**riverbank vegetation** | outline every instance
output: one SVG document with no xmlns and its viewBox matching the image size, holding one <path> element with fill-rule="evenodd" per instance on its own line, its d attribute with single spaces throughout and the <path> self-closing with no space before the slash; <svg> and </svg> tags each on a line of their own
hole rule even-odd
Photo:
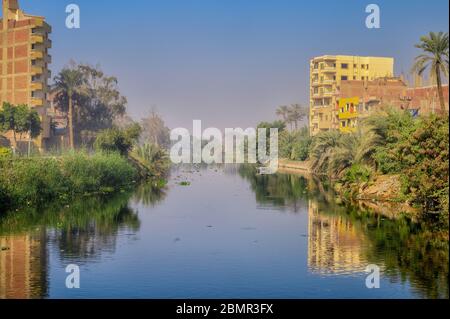
<svg viewBox="0 0 450 319">
<path fill-rule="evenodd" d="M 139 124 L 134 124 L 123 130 L 116 128 L 108 129 L 99 133 L 94 144 L 94 150 L 89 151 L 82 149 L 60 153 L 56 155 L 42 155 L 30 157 L 22 157 L 14 156 L 7 148 L 2 148 L 0 154 L 0 209 L 43 205 L 52 201 L 66 202 L 80 196 L 108 194 L 122 190 L 143 181 L 152 180 L 154 184 L 161 187 L 165 185 L 164 179 L 169 167 L 168 155 L 165 150 L 153 144 L 137 145 L 141 130 Z"/>
<path fill-rule="evenodd" d="M 366 187 L 373 185 L 380 175 L 390 175 L 399 181 L 400 189 L 391 189 L 392 196 L 383 200 L 402 201 L 419 208 L 423 215 L 439 219 L 443 224 L 448 224 L 449 168 L 449 136 L 448 132 L 449 124 L 448 117 L 432 115 L 415 118 L 407 111 L 401 111 L 387 108 L 380 110 L 361 120 L 356 131 L 351 133 L 342 133 L 338 131 L 328 131 L 322 132 L 313 137 L 309 137 L 306 132 L 289 132 L 285 136 L 297 136 L 297 139 L 280 139 L 281 155 L 291 155 L 290 159 L 307 160 L 311 162 L 312 171 L 315 175 L 327 177 L 334 183 L 338 190 L 345 198 L 354 199 L 360 197 Z M 303 150 L 301 157 L 292 156 L 292 150 L 298 148 Z"/>
<path fill-rule="evenodd" d="M 54 201 L 66 202 L 78 196 L 111 193 L 130 186 L 136 182 L 137 171 L 125 158 L 115 153 L 96 153 L 91 155 L 83 151 L 69 152 L 57 157 L 47 157 L 43 156 L 28 158 L 4 158 L 0 160 L 0 209 L 15 208 L 25 206 L 38 206 Z"/>
<path fill-rule="evenodd" d="M 82 64 L 71 63 L 56 76 L 53 88 L 55 95 L 55 106 L 58 111 L 67 115 L 67 127 L 68 145 L 59 145 L 39 154 L 28 154 L 24 156 L 23 152 L 14 152 L 14 144 L 0 148 L 0 210 L 44 205 L 54 201 L 64 203 L 81 196 L 107 194 L 119 191 L 141 182 L 150 181 L 154 186 L 163 187 L 165 183 L 164 179 L 169 167 L 169 159 L 165 149 L 168 145 L 169 131 L 161 117 L 152 110 L 151 115 L 137 123 L 126 114 L 126 98 L 119 93 L 117 78 L 107 75 L 98 67 Z M 37 136 L 42 131 L 39 116 L 25 105 L 15 106 L 7 104 L 0 111 L 0 134 L 12 132 L 14 137 L 18 134 L 28 134 L 32 138 Z"/>
</svg>

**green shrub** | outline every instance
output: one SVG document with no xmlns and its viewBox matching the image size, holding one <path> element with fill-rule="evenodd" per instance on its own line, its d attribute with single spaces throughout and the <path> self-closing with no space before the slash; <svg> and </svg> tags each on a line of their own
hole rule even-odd
<svg viewBox="0 0 450 319">
<path fill-rule="evenodd" d="M 0 159 L 8 158 L 12 156 L 12 152 L 9 148 L 1 147 L 0 148 Z"/>
<path fill-rule="evenodd" d="M 292 132 L 284 131 L 280 133 L 279 140 L 279 153 L 282 158 L 287 158 L 292 160 L 303 161 L 307 160 L 309 156 L 309 153 L 312 140 L 309 135 L 309 132 L 307 128 L 303 128 L 299 130 Z"/>
<path fill-rule="evenodd" d="M 141 132 L 141 128 L 138 124 L 134 124 L 123 130 L 116 128 L 108 129 L 103 131 L 99 133 L 94 144 L 94 148 L 98 151 L 107 152 L 117 152 L 126 157 L 139 137 Z"/>
<path fill-rule="evenodd" d="M 160 147 L 156 145 L 148 143 L 137 147 L 133 150 L 134 159 L 135 158 L 140 161 L 140 163 L 146 166 L 154 176 L 159 175 L 164 175 L 169 168 L 170 164 L 169 157 L 166 151 Z"/>
<path fill-rule="evenodd" d="M 130 183 L 135 179 L 136 173 L 133 167 L 129 164 L 125 158 L 116 153 L 97 153 L 91 156 L 84 153 L 72 153 L 62 157 L 61 167 L 62 173 L 69 182 L 72 192 L 81 193 L 87 193 L 100 191 L 101 189 L 114 188 L 122 186 Z"/>
<path fill-rule="evenodd" d="M 111 192 L 132 183 L 136 176 L 136 171 L 133 166 L 129 164 L 127 160 L 118 154 L 98 154 L 90 155 L 82 152 L 66 154 L 57 158 L 45 158 L 35 157 L 27 159 L 23 158 L 18 158 L 13 161 L 0 161 L 0 207 L 15 206 L 32 206 L 47 203 L 52 200 L 68 200 L 76 195 L 80 195 L 99 192 Z"/>
<path fill-rule="evenodd" d="M 412 201 L 422 206 L 426 212 L 434 212 L 438 211 L 444 213 L 444 217 L 448 219 L 449 174 L 449 121 L 448 117 L 441 117 L 431 116 L 423 118 L 420 122 L 416 131 L 409 136 L 402 151 L 404 162 L 406 179 L 404 179 L 406 184 L 406 193 L 411 197 Z"/>
<path fill-rule="evenodd" d="M 372 171 L 369 166 L 358 164 L 354 164 L 348 169 L 347 169 L 342 180 L 347 183 L 359 183 L 368 182 L 371 176 L 372 172 Z"/>
</svg>

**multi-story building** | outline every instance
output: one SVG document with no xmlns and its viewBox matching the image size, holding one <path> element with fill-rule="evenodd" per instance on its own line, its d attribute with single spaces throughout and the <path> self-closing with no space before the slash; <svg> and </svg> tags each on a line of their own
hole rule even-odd
<svg viewBox="0 0 450 319">
<path fill-rule="evenodd" d="M 44 17 L 30 15 L 23 12 L 19 7 L 17 0 L 2 0 L 3 10 L 3 16 L 0 22 L 0 108 L 3 102 L 8 102 L 14 105 L 25 104 L 36 109 L 40 115 L 43 122 L 43 131 L 41 137 L 36 142 L 40 148 L 42 145 L 42 140 L 49 137 L 50 131 L 49 120 L 46 113 L 48 107 L 47 94 L 49 90 L 48 81 L 51 75 L 48 66 L 51 61 L 51 56 L 47 53 L 52 44 L 48 37 L 51 32 L 51 28 L 45 21 Z"/>
<path fill-rule="evenodd" d="M 394 108 L 400 110 L 409 110 L 413 116 L 418 116 L 433 113 L 439 114 L 448 112 L 448 85 L 443 85 L 443 90 L 445 105 L 445 110 L 441 109 L 437 87 L 433 86 L 408 88 L 407 84 L 400 78 L 379 78 L 372 81 L 351 80 L 347 81 L 342 81 L 337 97 L 339 128 L 341 132 L 351 132 L 355 131 L 359 121 L 370 114 L 371 112 L 384 107 Z"/>
<path fill-rule="evenodd" d="M 392 107 L 400 109 L 408 109 L 409 102 L 405 99 L 408 85 L 400 78 L 378 78 L 372 81 L 354 80 L 342 81 L 337 97 L 339 128 L 341 132 L 354 132 L 358 124 L 358 120 L 370 114 L 370 112 L 382 106 Z"/>
<path fill-rule="evenodd" d="M 339 129 L 340 122 L 338 115 L 338 98 L 340 87 L 342 81 L 355 80 L 370 81 L 382 77 L 392 77 L 394 72 L 394 59 L 382 57 L 369 57 L 334 55 L 327 55 L 313 58 L 310 62 L 310 132 L 312 136 L 322 131 L 333 129 Z"/>
</svg>

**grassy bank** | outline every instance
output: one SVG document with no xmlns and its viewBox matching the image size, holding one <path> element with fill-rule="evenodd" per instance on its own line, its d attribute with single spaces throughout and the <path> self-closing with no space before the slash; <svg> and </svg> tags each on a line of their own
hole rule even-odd
<svg viewBox="0 0 450 319">
<path fill-rule="evenodd" d="M 55 200 L 64 202 L 76 197 L 90 194 L 111 193 L 130 186 L 135 182 L 138 176 L 137 169 L 128 162 L 126 158 L 114 153 L 98 153 L 91 155 L 84 152 L 72 152 L 56 157 L 10 158 L 0 158 L 0 210 L 26 206 L 38 206 Z"/>
</svg>

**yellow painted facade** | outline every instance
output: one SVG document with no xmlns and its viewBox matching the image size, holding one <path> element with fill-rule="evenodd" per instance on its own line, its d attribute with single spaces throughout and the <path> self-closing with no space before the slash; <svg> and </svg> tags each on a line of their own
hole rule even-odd
<svg viewBox="0 0 450 319">
<path fill-rule="evenodd" d="M 315 135 L 320 132 L 340 128 L 340 123 L 338 115 L 338 98 L 339 88 L 342 81 L 351 80 L 359 80 L 370 81 L 382 77 L 392 77 L 394 72 L 394 58 L 378 57 L 344 56 L 343 55 L 327 55 L 314 58 L 310 61 L 310 135 Z"/>
<path fill-rule="evenodd" d="M 339 99 L 338 104 L 338 112 L 339 126 L 339 130 L 344 133 L 355 132 L 358 123 L 359 111 L 359 102 L 360 102 L 358 97 L 354 97 L 352 98 L 343 98 Z"/>
</svg>

